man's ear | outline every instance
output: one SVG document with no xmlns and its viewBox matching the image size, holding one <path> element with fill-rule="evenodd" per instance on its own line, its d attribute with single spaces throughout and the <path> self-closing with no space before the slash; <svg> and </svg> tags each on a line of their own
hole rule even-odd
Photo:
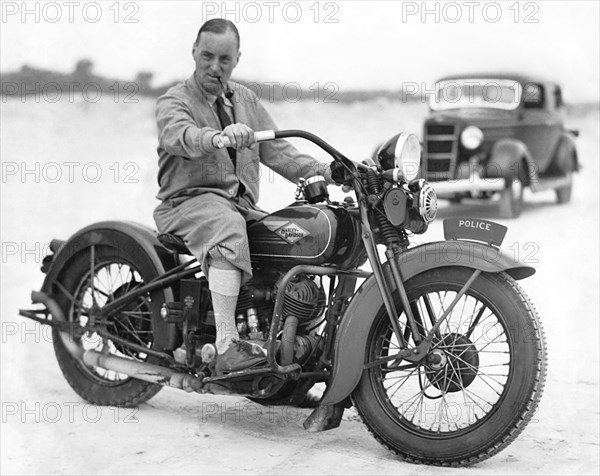
<svg viewBox="0 0 600 476">
<path fill-rule="evenodd" d="M 236 67 L 239 62 L 241 55 L 241 51 L 238 51 L 238 52 L 236 60 Z"/>
<path fill-rule="evenodd" d="M 195 59 L 196 50 L 197 46 L 195 41 L 193 44 L 192 51 L 192 55 Z"/>
</svg>

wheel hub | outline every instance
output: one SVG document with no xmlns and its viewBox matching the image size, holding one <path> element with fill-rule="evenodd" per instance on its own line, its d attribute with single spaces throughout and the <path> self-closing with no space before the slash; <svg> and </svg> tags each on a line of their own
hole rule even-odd
<svg viewBox="0 0 600 476">
<path fill-rule="evenodd" d="M 445 353 L 440 349 L 435 349 L 429 353 L 426 357 L 426 362 L 428 367 L 433 370 L 439 370 L 445 367 L 447 363 L 447 358 Z"/>
<path fill-rule="evenodd" d="M 435 348 L 430 351 L 426 357 L 425 361 L 426 365 L 426 376 L 433 386 L 444 392 L 457 392 L 469 386 L 477 376 L 479 363 L 479 357 L 478 352 L 475 346 L 466 336 L 456 333 L 445 334 L 442 340 L 434 343 Z"/>
</svg>

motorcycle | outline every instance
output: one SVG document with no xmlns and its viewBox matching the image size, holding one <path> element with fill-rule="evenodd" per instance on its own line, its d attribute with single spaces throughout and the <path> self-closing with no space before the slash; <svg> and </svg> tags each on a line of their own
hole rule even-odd
<svg viewBox="0 0 600 476">
<path fill-rule="evenodd" d="M 41 270 L 46 274 L 41 290 L 32 292 L 32 301 L 44 306 L 20 311 L 21 315 L 53 327 L 54 352 L 67 382 L 84 400 L 97 405 L 136 406 L 152 398 L 165 385 L 191 392 L 245 396 L 260 404 L 308 406 L 307 391 L 320 382 L 326 390 L 303 426 L 309 431 L 321 431 L 339 427 L 344 409 L 353 405 L 374 438 L 405 460 L 417 463 L 461 466 L 483 461 L 509 445 L 531 420 L 541 398 L 547 371 L 545 336 L 535 308 L 516 281 L 530 276 L 536 271 L 502 254 L 500 247 L 507 229 L 501 225 L 480 219 L 447 219 L 444 223 L 445 240 L 410 247 L 409 236 L 424 233 L 436 215 L 437 201 L 433 188 L 418 176 L 420 145 L 414 134 L 398 133 L 379 148 L 375 162 L 353 162 L 316 135 L 298 130 L 256 132 L 258 141 L 295 137 L 308 139 L 333 157 L 333 180 L 352 187 L 357 200 L 331 201 L 323 176 L 299 181 L 295 203 L 248 224 L 253 278 L 241 287 L 235 316 L 240 340 L 264 341 L 265 364 L 221 375 L 214 372 L 216 329 L 207 280 L 181 238 L 127 222 L 107 221 L 86 226 L 66 241 L 53 240 Z M 379 246 L 384 246 L 385 259 L 380 259 Z M 368 262 L 372 271 L 360 270 Z M 228 146 L 225 137 L 218 146 Z"/>
</svg>

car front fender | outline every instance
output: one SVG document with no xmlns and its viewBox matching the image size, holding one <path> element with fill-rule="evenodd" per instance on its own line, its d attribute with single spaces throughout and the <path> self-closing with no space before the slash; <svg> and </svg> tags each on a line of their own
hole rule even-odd
<svg viewBox="0 0 600 476">
<path fill-rule="evenodd" d="M 575 143 L 573 135 L 567 132 L 563 132 L 559 140 L 552 162 L 552 166 L 555 170 L 557 172 L 564 175 L 570 172 L 575 172 L 579 170 L 579 162 Z"/>
<path fill-rule="evenodd" d="M 493 146 L 490 153 L 489 159 L 484 168 L 483 173 L 483 177 L 488 178 L 503 178 L 509 183 L 516 177 L 520 178 L 526 185 L 536 180 L 538 176 L 537 167 L 526 145 L 521 141 L 510 138 L 505 138 L 497 141 Z"/>
<path fill-rule="evenodd" d="M 356 292 L 342 318 L 336 336 L 332 375 L 321 405 L 335 404 L 345 399 L 355 388 L 361 377 L 365 360 L 365 343 L 378 312 L 384 304 L 378 285 L 372 274 Z M 534 274 L 536 269 L 520 263 L 505 255 L 497 248 L 473 242 L 452 240 L 425 244 L 411 249 L 403 253 L 398 259 L 404 282 L 423 272 L 436 268 L 457 266 L 480 270 L 491 273 L 505 271 L 515 279 L 523 279 Z M 384 276 L 392 291 L 396 290 L 389 264 L 385 263 L 383 267 Z"/>
</svg>

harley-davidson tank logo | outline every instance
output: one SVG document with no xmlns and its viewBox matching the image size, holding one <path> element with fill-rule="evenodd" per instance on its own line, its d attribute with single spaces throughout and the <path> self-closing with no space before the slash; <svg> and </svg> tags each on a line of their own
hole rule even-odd
<svg viewBox="0 0 600 476">
<path fill-rule="evenodd" d="M 305 237 L 311 234 L 310 233 L 298 225 L 292 222 L 286 221 L 268 221 L 270 222 L 265 222 L 265 226 L 285 240 L 289 243 L 293 244 Z"/>
<path fill-rule="evenodd" d="M 294 223 L 289 223 L 276 230 L 276 233 L 289 243 L 293 244 L 310 234 L 310 233 Z"/>
<path fill-rule="evenodd" d="M 262 223 L 271 231 L 274 232 L 279 228 L 289 223 L 289 221 L 285 220 L 286 221 L 278 220 L 266 220 Z"/>
</svg>

